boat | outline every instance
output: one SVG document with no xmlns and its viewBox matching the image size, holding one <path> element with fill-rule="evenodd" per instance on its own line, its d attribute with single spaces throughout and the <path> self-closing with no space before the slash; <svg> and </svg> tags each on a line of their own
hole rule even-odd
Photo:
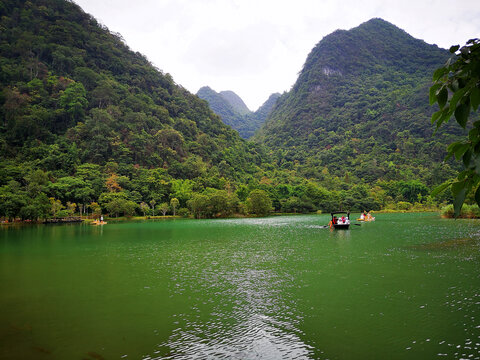
<svg viewBox="0 0 480 360">
<path fill-rule="evenodd" d="M 104 225 L 108 223 L 102 220 L 95 220 L 90 224 L 95 225 Z"/>
<path fill-rule="evenodd" d="M 336 229 L 349 229 L 350 223 L 350 217 L 349 219 L 350 212 L 347 212 L 341 211 L 339 212 L 333 212 L 331 213 L 332 219 L 330 223 L 330 227 Z M 335 215 L 342 215 L 346 213 L 346 217 L 345 221 L 342 221 L 340 217 L 340 219 Z"/>
<path fill-rule="evenodd" d="M 362 221 L 366 222 L 375 221 L 375 217 L 372 217 L 370 213 L 366 213 L 368 214 L 362 218 L 363 217 L 358 218 L 357 221 Z"/>
</svg>

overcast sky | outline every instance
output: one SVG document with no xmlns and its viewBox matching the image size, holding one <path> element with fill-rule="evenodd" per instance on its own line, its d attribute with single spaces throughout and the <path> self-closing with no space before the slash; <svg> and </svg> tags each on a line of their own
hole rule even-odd
<svg viewBox="0 0 480 360">
<path fill-rule="evenodd" d="M 173 76 L 175 82 L 196 93 L 201 86 L 207 85 L 217 91 L 232 90 L 240 96 L 251 110 L 256 110 L 268 97 L 271 93 L 288 91 L 294 83 L 311 49 L 325 36 L 337 29 L 350 29 L 374 17 L 380 17 L 403 29 L 413 36 L 444 48 L 454 44 L 464 44 L 469 38 L 480 37 L 480 0 L 474 0 L 270 0 L 73 0 L 112 31 L 120 33 L 130 48 L 145 55 L 154 65 Z"/>
</svg>

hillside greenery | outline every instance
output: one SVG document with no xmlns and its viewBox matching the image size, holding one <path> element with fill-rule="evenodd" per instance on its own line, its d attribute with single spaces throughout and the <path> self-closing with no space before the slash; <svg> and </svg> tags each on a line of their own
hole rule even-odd
<svg viewBox="0 0 480 360">
<path fill-rule="evenodd" d="M 442 147 L 437 147 L 439 154 L 428 158 L 428 164 L 417 160 L 417 150 L 427 142 L 416 133 L 429 130 L 410 118 L 416 111 L 408 108 L 403 101 L 413 88 L 421 107 L 420 95 L 424 85 L 416 85 L 417 78 L 393 78 L 405 86 L 398 95 L 390 94 L 383 99 L 377 91 L 364 105 L 360 94 L 349 98 L 347 84 L 342 85 L 345 92 L 344 111 L 355 121 L 355 113 L 363 114 L 366 106 L 374 112 L 373 103 L 387 102 L 395 110 L 385 118 L 403 123 L 401 133 L 392 134 L 389 122 L 382 123 L 379 130 L 374 120 L 383 119 L 383 112 L 375 113 L 369 121 L 359 123 L 357 128 L 336 132 L 336 127 L 329 128 L 328 132 L 311 130 L 310 142 L 304 144 L 294 125 L 286 141 L 264 135 L 271 125 L 264 130 L 263 137 L 268 147 L 241 139 L 237 132 L 222 122 L 210 109 L 206 101 L 199 99 L 174 82 L 170 75 L 154 67 L 144 56 L 129 49 L 119 34 L 112 33 L 73 2 L 62 0 L 10 0 L 0 2 L 0 218 L 33 220 L 82 214 L 115 216 L 173 214 L 200 217 L 220 217 L 242 214 L 264 215 L 270 211 L 295 212 L 329 211 L 342 209 L 361 210 L 414 206 L 428 208 L 449 200 L 448 193 L 435 200 L 428 196 L 431 186 L 449 177 L 455 170 L 451 165 L 442 163 Z M 272 120 L 279 116 L 279 112 L 290 100 L 284 94 Z M 377 140 L 385 134 L 398 149 Z M 367 77 L 359 79 L 358 86 L 370 88 Z M 336 164 L 328 159 L 334 154 L 347 165 Z M 398 96 L 398 102 L 390 104 L 390 96 Z M 386 160 L 380 155 L 384 150 L 389 154 Z"/>
<path fill-rule="evenodd" d="M 452 161 L 445 162 L 446 145 L 460 138 L 465 132 L 449 123 L 432 137 L 435 129 L 430 122 L 430 118 L 435 109 L 429 105 L 428 92 L 434 70 L 444 63 L 450 56 L 448 51 L 415 39 L 400 29 L 382 19 L 373 19 L 351 30 L 338 30 L 322 39 L 310 53 L 295 85 L 279 99 L 263 127 L 255 137 L 257 142 L 267 145 L 276 157 L 277 165 L 280 169 L 295 169 L 300 176 L 323 181 L 326 176 L 335 176 L 350 184 L 380 185 L 385 182 L 417 181 L 430 188 L 454 177 L 459 167 Z"/>
</svg>

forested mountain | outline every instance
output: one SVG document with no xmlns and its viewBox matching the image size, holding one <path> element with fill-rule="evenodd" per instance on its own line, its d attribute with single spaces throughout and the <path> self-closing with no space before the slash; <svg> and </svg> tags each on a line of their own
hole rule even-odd
<svg viewBox="0 0 480 360">
<path fill-rule="evenodd" d="M 67 0 L 9 0 L 0 3 L 0 220 L 20 218 L 26 220 L 62 217 L 85 211 L 96 214 L 122 215 L 170 213 L 206 217 L 228 216 L 234 213 L 259 213 L 253 204 L 272 205 L 275 211 L 296 212 L 344 209 L 354 210 L 437 205 L 428 195 L 429 187 L 454 173 L 449 165 L 442 163 L 446 139 L 455 135 L 446 127 L 441 137 L 430 138 L 429 108 L 426 101 L 431 73 L 447 56 L 445 51 L 416 40 L 382 20 L 374 20 L 348 32 L 339 31 L 327 37 L 314 49 L 293 89 L 279 99 L 274 95 L 256 112 L 241 115 L 253 124 L 239 129 L 246 138 L 274 107 L 269 121 L 258 138 L 271 148 L 243 140 L 210 109 L 207 103 L 175 83 L 170 75 L 154 67 L 144 56 L 129 49 L 119 34 L 112 33 L 74 3 Z M 234 114 L 244 109 L 238 100 L 233 104 L 226 102 Z"/>
<path fill-rule="evenodd" d="M 405 180 L 416 178 L 431 186 L 452 176 L 451 166 L 442 162 L 446 154 L 446 145 L 460 133 L 455 125 L 447 127 L 432 137 L 434 128 L 430 122 L 430 116 L 435 109 L 429 105 L 428 92 L 434 70 L 445 63 L 450 55 L 448 51 L 414 38 L 399 28 L 381 19 L 373 19 L 350 30 L 338 30 L 322 39 L 309 54 L 297 80 L 292 89 L 280 98 L 255 140 L 264 143 L 277 152 L 278 166 L 289 169 L 295 167 L 304 176 L 321 179 L 327 174 L 338 176 L 354 183 L 374 183 L 378 180 Z"/>
<path fill-rule="evenodd" d="M 196 178 L 195 185 L 200 189 L 207 187 L 222 188 L 230 181 L 247 182 L 258 172 L 264 156 L 258 146 L 244 142 L 234 130 L 224 124 L 209 108 L 207 104 L 175 83 L 170 75 L 152 66 L 144 56 L 130 50 L 119 35 L 110 32 L 73 2 L 58 0 L 42 0 L 36 1 L 10 0 L 0 2 L 0 149 L 1 153 L 0 182 L 5 194 L 28 189 L 30 175 L 38 170 L 39 193 L 57 198 L 63 202 L 72 201 L 83 204 L 97 199 L 110 187 L 128 200 L 150 202 L 169 201 L 174 179 L 185 181 Z M 10 201 L 17 207 L 34 200 L 19 197 Z M 181 205 L 185 206 L 188 199 L 184 198 Z M 194 182 L 187 186 L 192 191 Z M 110 186 L 106 181 L 111 177 Z"/>
<path fill-rule="evenodd" d="M 232 91 L 222 91 L 218 93 L 206 85 L 198 90 L 197 96 L 207 101 L 214 112 L 219 115 L 225 124 L 229 125 L 238 131 L 241 137 L 248 139 L 258 130 L 265 121 L 267 117 L 280 95 L 277 93 L 270 95 L 269 99 L 255 112 L 250 111 L 240 97 Z"/>
</svg>

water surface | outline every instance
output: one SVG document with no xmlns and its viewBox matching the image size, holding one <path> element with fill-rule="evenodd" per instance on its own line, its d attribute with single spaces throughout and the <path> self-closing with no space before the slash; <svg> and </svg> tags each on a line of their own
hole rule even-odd
<svg viewBox="0 0 480 360">
<path fill-rule="evenodd" d="M 376 222 L 353 226 L 347 231 L 333 231 L 322 228 L 329 220 L 327 215 L 218 220 L 188 220 L 112 223 L 102 227 L 79 225 L 8 227 L 0 228 L 0 359 L 7 359 L 296 359 L 383 359 L 480 358 L 480 222 L 472 220 L 444 220 L 433 214 L 379 214 Z"/>
</svg>

